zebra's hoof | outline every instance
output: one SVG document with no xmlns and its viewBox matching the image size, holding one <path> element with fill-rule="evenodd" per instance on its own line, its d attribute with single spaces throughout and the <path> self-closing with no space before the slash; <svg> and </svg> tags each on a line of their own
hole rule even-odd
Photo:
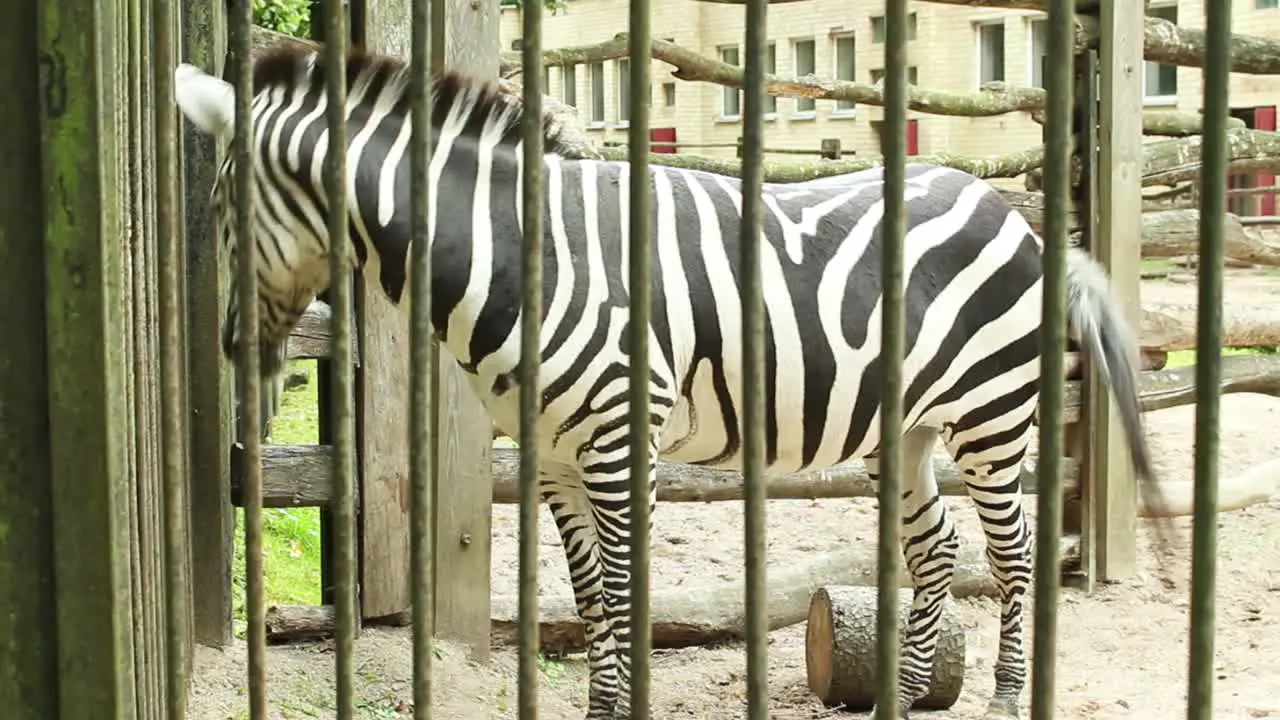
<svg viewBox="0 0 1280 720">
<path fill-rule="evenodd" d="M 1019 716 L 1017 701 L 1013 699 L 996 697 L 989 702 L 987 710 L 984 716 L 985 720 L 1018 720 Z"/>
</svg>

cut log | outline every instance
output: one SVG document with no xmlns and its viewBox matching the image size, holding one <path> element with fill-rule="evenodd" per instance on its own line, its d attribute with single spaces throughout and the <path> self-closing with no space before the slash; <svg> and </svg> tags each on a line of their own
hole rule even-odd
<svg viewBox="0 0 1280 720">
<path fill-rule="evenodd" d="M 1143 348 L 1170 350 L 1194 349 L 1196 345 L 1197 327 L 1197 308 L 1196 304 L 1154 303 L 1141 308 L 1140 343 Z M 1273 305 L 1250 305 L 1224 303 L 1222 311 L 1222 341 L 1224 347 L 1280 347 L 1280 308 Z"/>
<path fill-rule="evenodd" d="M 1280 492 L 1280 459 L 1274 459 L 1254 466 L 1239 475 L 1220 479 L 1216 506 L 1219 512 L 1227 512 L 1268 502 Z M 1194 504 L 1194 483 L 1190 481 L 1161 483 L 1166 505 L 1163 516 L 1192 516 Z M 1148 511 L 1149 517 L 1154 515 Z"/>
<path fill-rule="evenodd" d="M 333 605 L 278 605 L 269 607 L 265 614 L 266 640 L 270 643 L 283 643 L 316 641 L 332 636 L 336 626 Z"/>
<path fill-rule="evenodd" d="M 745 639 L 744 580 L 734 581 L 653 591 L 651 599 L 652 642 L 655 649 L 690 647 Z M 819 588 L 832 585 L 873 586 L 876 581 L 876 545 L 871 541 L 849 550 L 820 556 L 804 562 L 768 568 L 768 628 L 774 630 L 799 624 L 807 618 L 810 597 Z M 585 650 L 584 627 L 569 596 L 545 597 L 540 598 L 540 639 L 542 652 L 561 654 Z M 993 597 L 997 594 L 985 557 L 985 547 L 979 543 L 961 546 L 951 593 L 954 597 Z M 491 640 L 495 647 L 518 643 L 517 597 L 494 597 L 492 603 Z M 908 575 L 902 570 L 899 587 L 911 587 Z"/>
<path fill-rule="evenodd" d="M 820 588 L 813 594 L 809 608 L 805 640 L 807 677 L 810 690 L 828 707 L 838 706 L 847 711 L 862 712 L 870 710 L 874 705 L 876 689 L 877 587 L 831 586 Z M 966 665 L 964 629 L 952 610 L 950 603 L 945 603 L 940 617 L 933 670 L 926 693 L 912 707 L 923 709 L 947 710 L 955 704 L 962 690 Z M 912 595 L 911 591 L 899 591 L 898 632 L 903 633 L 910 609 Z"/>
</svg>

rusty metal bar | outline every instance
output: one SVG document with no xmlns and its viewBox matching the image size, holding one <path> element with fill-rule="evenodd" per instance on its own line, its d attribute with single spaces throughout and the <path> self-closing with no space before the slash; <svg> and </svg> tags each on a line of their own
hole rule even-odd
<svg viewBox="0 0 1280 720">
<path fill-rule="evenodd" d="M 539 539 L 538 527 L 539 495 L 538 489 L 539 401 L 540 340 L 543 303 L 543 201 L 542 50 L 542 3 L 535 1 L 522 4 L 523 115 L 521 121 L 522 147 L 522 262 L 521 353 L 519 365 L 520 467 L 518 614 L 519 627 L 518 660 L 518 717 L 522 720 L 534 720 L 538 717 L 537 702 L 539 637 L 537 576 Z"/>
<path fill-rule="evenodd" d="M 1048 9 L 1046 87 L 1047 95 L 1044 234 L 1042 320 L 1040 330 L 1040 421 L 1036 541 L 1031 720 L 1050 720 L 1054 715 L 1058 606 L 1061 582 L 1059 541 L 1062 531 L 1062 462 L 1063 442 L 1062 421 L 1065 391 L 1063 380 L 1066 346 L 1066 259 L 1071 190 L 1070 175 L 1075 59 L 1071 48 L 1074 19 L 1074 0 L 1050 0 Z"/>
<path fill-rule="evenodd" d="M 333 435 L 335 500 L 333 504 L 335 641 L 335 658 L 337 717 L 341 720 L 351 720 L 355 717 L 354 696 L 354 648 L 357 618 L 357 586 L 355 492 L 354 411 L 354 366 L 351 350 L 352 338 L 353 294 L 351 264 L 354 254 L 348 231 L 347 164 L 347 74 L 346 69 L 348 38 L 346 4 L 340 0 L 327 0 L 324 6 L 325 36 L 323 51 L 326 85 L 326 123 L 328 134 L 324 171 L 324 180 L 328 205 L 327 228 L 330 245 L 330 279 L 331 326 L 333 354 L 331 361 L 331 427 Z"/>
<path fill-rule="evenodd" d="M 410 367 L 410 437 L 409 441 L 411 497 L 410 518 L 414 712 L 421 720 L 431 719 L 433 640 L 435 612 L 435 538 L 436 438 L 433 416 L 437 372 L 431 325 L 432 293 L 430 238 L 433 204 L 430 200 L 410 203 Z M 411 14 L 411 78 L 410 197 L 421 200 L 432 197 L 429 173 L 432 152 L 430 91 L 432 74 L 434 11 L 444 0 L 413 0 Z"/>
<path fill-rule="evenodd" d="M 905 182 L 907 106 L 907 35 L 908 23 L 907 0 L 888 0 L 885 10 L 886 34 L 884 56 L 885 119 L 881 139 L 884 162 L 884 212 L 881 252 L 882 315 L 880 361 L 882 397 L 880 410 L 877 632 L 876 663 L 876 720 L 893 720 L 898 717 L 898 684 L 900 660 L 898 581 L 902 550 L 902 430 L 904 409 L 903 364 L 905 346 L 904 275 L 904 247 L 906 228 Z"/>
<path fill-rule="evenodd" d="M 1202 155 L 1199 232 L 1201 236 L 1198 271 L 1196 388 L 1218 388 L 1221 376 L 1224 217 L 1226 212 L 1227 142 L 1231 48 L 1231 0 L 1218 0 L 1205 6 L 1206 40 L 1205 64 L 1202 69 L 1204 132 L 1202 136 Z M 1215 591 L 1217 568 L 1217 513 L 1220 398 L 1219 392 L 1197 392 L 1195 430 L 1189 669 L 1187 717 L 1191 720 L 1209 720 L 1213 715 L 1214 640 L 1216 625 Z"/>
<path fill-rule="evenodd" d="M 649 390 L 651 369 L 649 335 L 651 325 L 652 269 L 652 231 L 649 153 L 651 49 L 650 0 L 631 0 L 629 22 L 629 91 L 628 107 L 629 215 L 630 358 L 629 397 L 630 423 L 631 604 L 630 651 L 631 717 L 650 718 L 651 686 L 650 655 L 652 646 L 650 553 L 651 545 L 650 500 L 657 495 L 653 487 L 656 459 L 651 437 Z"/>
<path fill-rule="evenodd" d="M 763 299 L 761 269 L 764 161 L 763 157 L 764 65 L 767 49 L 767 0 L 747 0 L 744 46 L 742 177 L 742 222 L 740 230 L 743 356 L 743 455 L 745 570 L 747 720 L 767 720 L 769 704 L 768 679 L 768 634 L 766 568 L 766 490 L 762 473 L 765 463 L 765 309 Z"/>
<path fill-rule="evenodd" d="M 237 375 L 244 467 L 242 483 L 245 507 L 245 557 L 248 657 L 249 711 L 251 720 L 266 720 L 265 607 L 263 572 L 262 489 L 261 451 L 262 427 L 257 260 L 251 237 L 251 199 L 255 158 L 251 148 L 252 67 L 250 34 L 252 18 L 252 3 L 242 2 L 229 5 L 228 23 L 231 39 L 233 69 L 231 73 L 236 92 L 234 132 L 231 151 L 234 158 L 235 236 L 237 240 L 236 290 L 239 325 Z"/>
</svg>

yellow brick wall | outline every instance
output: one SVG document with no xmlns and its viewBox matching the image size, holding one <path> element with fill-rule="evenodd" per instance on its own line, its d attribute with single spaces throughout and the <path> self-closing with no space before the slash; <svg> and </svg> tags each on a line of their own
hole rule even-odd
<svg viewBox="0 0 1280 720">
<path fill-rule="evenodd" d="M 977 23 L 995 23 L 1004 27 L 1004 82 L 1017 87 L 1033 84 L 1032 22 L 1045 16 L 1033 11 L 984 10 L 922 2 L 912 3 L 917 29 L 916 39 L 909 43 L 908 56 L 923 89 L 974 93 L 980 84 Z M 795 77 L 794 38 L 815 40 L 815 75 L 824 79 L 836 76 L 834 33 L 853 32 L 855 39 L 855 80 L 870 83 L 872 70 L 883 67 L 883 45 L 872 41 L 872 17 L 884 13 L 884 0 L 813 0 L 770 6 L 769 35 L 776 48 L 776 75 Z M 723 90 L 720 86 L 672 79 L 670 65 L 654 61 L 651 127 L 676 127 L 680 144 L 733 144 L 741 134 L 741 123 L 721 117 Z M 878 139 L 871 123 L 883 119 L 880 107 L 859 106 L 851 113 L 837 114 L 834 101 L 817 100 L 814 114 L 798 117 L 794 98 L 777 98 L 777 112 L 765 122 L 765 148 L 818 149 L 823 138 L 839 138 L 846 153 L 878 155 Z M 946 117 L 912 112 L 918 120 L 920 153 L 947 152 L 970 155 L 997 155 L 1040 144 L 1041 128 L 1024 113 L 985 118 Z M 720 46 L 742 44 L 744 10 L 741 6 L 673 0 L 651 0 L 653 37 L 670 39 L 711 58 Z M 567 13 L 544 16 L 543 46 L 548 49 L 602 42 L 627 29 L 627 0 L 569 0 Z M 1232 75 L 1232 106 L 1280 105 L 1280 77 Z M 626 141 L 626 124 L 618 121 L 618 62 L 604 62 L 605 119 L 590 130 L 599 141 Z M 1236 2 L 1235 32 L 1280 37 L 1280 9 L 1256 9 L 1253 0 Z M 1150 104 L 1195 112 L 1201 105 L 1200 69 L 1179 68 L 1176 95 Z M 1155 0 L 1154 5 L 1176 5 L 1180 26 L 1203 27 L 1204 0 Z M 504 50 L 520 36 L 519 10 L 503 8 L 501 32 Z M 577 68 L 577 95 L 580 118 L 589 121 L 589 82 L 585 65 Z M 560 98 L 564 89 L 559 68 L 549 70 L 550 93 Z M 733 155 L 733 147 L 681 149 L 696 154 Z M 667 107 L 664 83 L 675 83 L 675 106 Z"/>
</svg>

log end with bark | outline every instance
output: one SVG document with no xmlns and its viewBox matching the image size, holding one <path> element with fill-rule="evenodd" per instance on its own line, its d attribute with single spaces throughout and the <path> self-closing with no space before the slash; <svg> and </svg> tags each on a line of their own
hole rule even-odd
<svg viewBox="0 0 1280 720">
<path fill-rule="evenodd" d="M 867 711 L 873 707 L 876 693 L 877 588 L 873 586 L 826 586 L 818 589 L 811 598 L 806 631 L 806 668 L 809 688 L 827 707 L 840 706 L 849 711 Z M 915 704 L 915 708 L 944 710 L 952 707 L 960 696 L 965 674 L 965 640 L 964 629 L 946 602 L 941 617 L 933 671 L 927 693 Z M 903 632 L 911 605 L 912 591 L 899 591 L 899 633 Z"/>
</svg>

